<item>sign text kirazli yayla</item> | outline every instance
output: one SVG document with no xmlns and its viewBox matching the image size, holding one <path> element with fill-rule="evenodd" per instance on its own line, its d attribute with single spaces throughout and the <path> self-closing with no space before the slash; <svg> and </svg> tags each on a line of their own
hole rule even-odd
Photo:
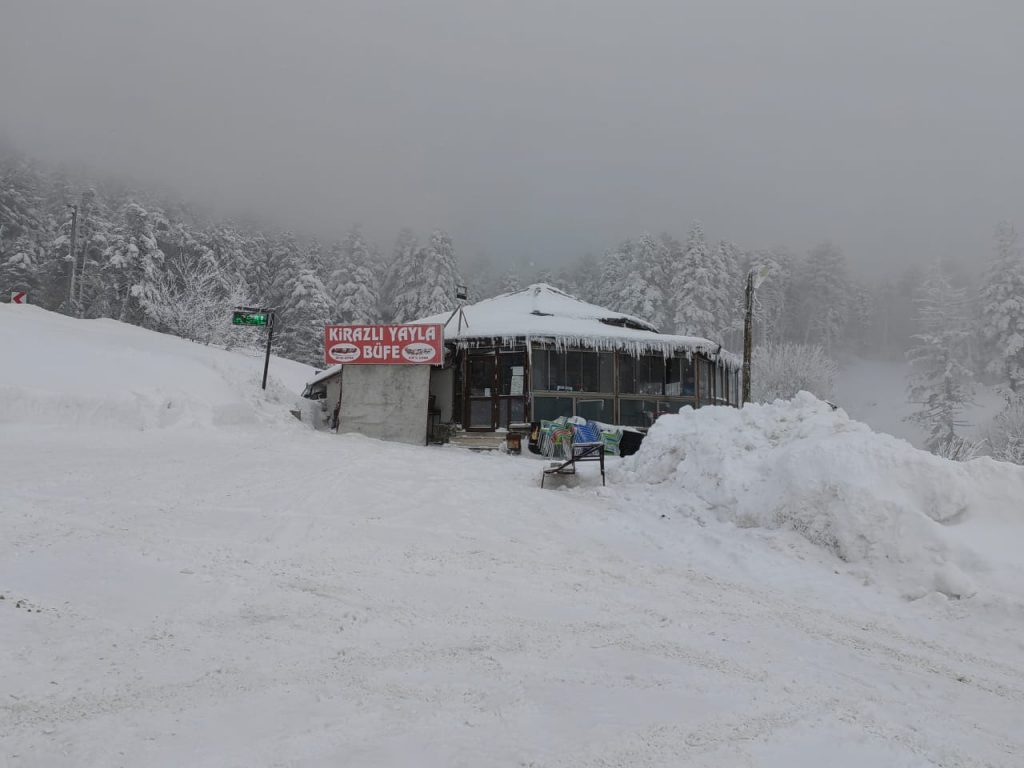
<svg viewBox="0 0 1024 768">
<path fill-rule="evenodd" d="M 443 361 L 443 327 L 439 324 L 406 324 L 402 325 L 329 325 L 325 327 L 325 361 L 328 365 L 345 364 L 426 364 L 440 365 Z"/>
</svg>

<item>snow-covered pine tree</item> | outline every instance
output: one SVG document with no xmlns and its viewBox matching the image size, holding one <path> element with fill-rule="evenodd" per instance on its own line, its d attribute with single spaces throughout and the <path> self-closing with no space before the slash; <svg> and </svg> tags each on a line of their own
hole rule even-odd
<svg viewBox="0 0 1024 768">
<path fill-rule="evenodd" d="M 995 254 L 978 297 L 979 332 L 985 344 L 984 356 L 988 360 L 986 370 L 997 377 L 1015 394 L 1024 395 L 1024 255 L 1018 243 L 1017 234 L 1009 223 L 1004 222 L 997 226 Z"/>
<path fill-rule="evenodd" d="M 283 314 L 286 319 L 282 333 L 282 347 L 290 359 L 320 367 L 324 366 L 324 326 L 333 319 L 331 304 L 327 290 L 316 274 L 314 263 L 310 259 L 293 282 L 291 293 L 284 303 Z"/>
<path fill-rule="evenodd" d="M 294 284 L 303 268 L 303 258 L 301 249 L 294 234 L 288 230 L 272 240 L 267 257 L 267 267 L 269 275 L 269 294 L 266 298 L 267 305 L 281 309 L 291 294 Z"/>
<path fill-rule="evenodd" d="M 957 429 L 965 425 L 961 418 L 964 409 L 971 401 L 974 377 L 966 364 L 968 331 L 966 304 L 963 291 L 952 287 L 937 264 L 928 275 L 916 303 L 919 332 L 913 336 L 914 345 L 908 352 L 911 370 L 908 386 L 908 400 L 918 405 L 918 410 L 909 417 L 927 430 L 926 449 L 945 456 L 956 455 L 964 440 L 957 434 Z"/>
<path fill-rule="evenodd" d="M 108 210 L 95 190 L 90 188 L 81 196 L 79 218 L 79 228 L 78 257 L 79 269 L 76 285 L 78 311 L 85 317 L 99 317 L 98 309 L 104 305 L 103 294 L 103 269 L 106 251 L 110 244 L 112 226 Z"/>
<path fill-rule="evenodd" d="M 666 297 L 663 288 L 665 281 L 665 265 L 667 261 L 667 249 L 664 242 L 646 233 L 634 241 L 627 241 L 620 246 L 619 264 L 623 267 L 623 272 L 617 284 L 609 287 L 615 304 L 610 307 L 618 311 L 638 317 L 662 327 L 666 316 Z"/>
<path fill-rule="evenodd" d="M 601 264 L 601 277 L 595 294 L 593 298 L 594 303 L 613 310 L 619 310 L 619 293 L 624 280 L 630 269 L 631 263 L 632 241 L 626 240 L 617 248 L 605 254 Z"/>
<path fill-rule="evenodd" d="M 164 255 L 158 247 L 147 211 L 135 203 L 128 203 L 122 211 L 121 218 L 113 228 L 109 245 L 105 253 L 102 278 L 108 312 L 103 313 L 125 322 L 141 325 L 146 317 L 142 302 L 154 292 L 155 284 L 164 263 Z"/>
<path fill-rule="evenodd" d="M 754 344 L 759 345 L 771 342 L 781 342 L 785 337 L 785 329 L 789 295 L 792 278 L 792 256 L 782 248 L 752 253 L 745 270 L 741 275 L 741 286 L 745 291 L 744 279 L 748 270 L 758 271 L 765 269 L 766 277 L 756 291 L 754 297 Z M 736 310 L 741 313 L 745 311 L 745 296 L 743 296 Z M 742 345 L 742 333 L 738 339 Z"/>
<path fill-rule="evenodd" d="M 518 271 L 515 267 L 511 267 L 500 277 L 497 289 L 498 294 L 514 293 L 522 289 L 522 281 Z"/>
<path fill-rule="evenodd" d="M 253 256 L 243 234 L 238 231 L 234 226 L 226 223 L 221 223 L 213 226 L 204 232 L 200 240 L 202 244 L 210 253 L 219 273 L 228 278 L 244 278 L 248 284 L 248 279 L 253 263 Z"/>
<path fill-rule="evenodd" d="M 387 270 L 381 298 L 384 317 L 393 322 L 402 322 L 415 317 L 417 296 L 419 287 L 419 276 L 421 272 L 419 243 L 415 234 L 411 229 L 406 227 L 399 232 Z"/>
<path fill-rule="evenodd" d="M 337 323 L 366 324 L 380 322 L 380 311 L 379 288 L 370 250 L 358 227 L 353 227 L 336 253 L 332 248 L 333 262 L 333 271 L 328 289 L 328 293 L 333 310 L 333 321 Z"/>
<path fill-rule="evenodd" d="M 844 256 L 839 248 L 826 241 L 812 249 L 805 264 L 799 282 L 799 288 L 802 298 L 800 309 L 804 324 L 803 332 L 805 344 L 820 344 L 828 354 L 833 355 L 847 322 L 850 302 L 850 292 Z"/>
<path fill-rule="evenodd" d="M 28 233 L 23 233 L 7 244 L 6 249 L 0 253 L 0 291 L 4 301 L 11 292 L 20 291 L 28 292 L 32 301 L 38 282 L 38 246 Z"/>
<path fill-rule="evenodd" d="M 313 269 L 314 273 L 320 280 L 325 287 L 329 281 L 330 275 L 330 268 L 328 260 L 328 256 L 317 238 L 311 238 L 305 250 L 304 257 L 304 262 L 306 266 Z"/>
<path fill-rule="evenodd" d="M 722 332 L 723 318 L 731 317 L 734 310 L 730 300 L 730 286 L 733 279 L 728 267 L 727 252 L 724 248 L 709 249 L 701 224 L 695 221 L 689 233 L 685 249 L 680 258 L 674 259 L 671 268 L 670 280 L 672 301 L 675 307 L 674 318 L 675 332 L 679 334 L 718 337 Z"/>
<path fill-rule="evenodd" d="M 598 303 L 601 291 L 602 269 L 599 259 L 591 253 L 586 253 L 575 266 L 573 283 L 571 293 L 581 300 L 592 303 Z"/>
<path fill-rule="evenodd" d="M 727 335 L 742 327 L 742 309 L 744 302 L 745 284 L 744 277 L 746 273 L 744 269 L 747 259 L 735 243 L 725 240 L 721 240 L 717 243 L 715 264 L 721 279 L 723 290 L 719 296 L 722 300 L 714 310 L 716 317 L 716 340 L 724 339 Z"/>
<path fill-rule="evenodd" d="M 272 306 L 271 298 L 274 274 L 271 258 L 271 244 L 270 239 L 260 232 L 251 232 L 243 236 L 243 247 L 248 260 L 247 270 L 244 276 L 248 291 L 248 302 L 252 305 Z"/>
<path fill-rule="evenodd" d="M 848 320 L 845 330 L 845 335 L 850 346 L 855 350 L 862 353 L 869 351 L 873 345 L 876 310 L 875 296 L 868 286 L 858 281 L 851 281 L 850 302 Z"/>
<path fill-rule="evenodd" d="M 448 234 L 441 230 L 433 230 L 427 246 L 423 249 L 421 285 L 418 295 L 416 314 L 404 319 L 409 320 L 416 319 L 450 311 L 455 308 L 456 296 L 456 287 L 460 280 L 453 244 Z"/>
</svg>

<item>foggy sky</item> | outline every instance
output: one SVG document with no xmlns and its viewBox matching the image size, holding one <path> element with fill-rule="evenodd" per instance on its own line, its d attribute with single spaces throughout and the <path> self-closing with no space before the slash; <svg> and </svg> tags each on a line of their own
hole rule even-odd
<svg viewBox="0 0 1024 768">
<path fill-rule="evenodd" d="M 800 250 L 828 237 L 840 245 L 854 264 L 870 270 L 907 258 L 987 258 L 993 224 L 1004 217 L 1024 226 L 1024 4 L 1017 0 L 680 0 L 666 2 L 429 0 L 416 2 L 313 0 L 0 0 L 0 129 L 28 154 L 168 183 L 185 195 L 233 211 L 251 207 L 285 227 L 336 235 L 357 221 L 388 250 L 399 226 L 448 228 L 463 259 L 485 252 L 492 260 L 554 262 L 610 247 L 629 235 L 667 230 L 683 238 L 692 219 L 701 219 L 710 237 L 729 237 L 745 248 L 784 244 Z"/>
</svg>

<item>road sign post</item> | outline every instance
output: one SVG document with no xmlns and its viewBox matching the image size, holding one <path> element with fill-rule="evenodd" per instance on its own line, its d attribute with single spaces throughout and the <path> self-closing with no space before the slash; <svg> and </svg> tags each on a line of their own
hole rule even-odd
<svg viewBox="0 0 1024 768">
<path fill-rule="evenodd" d="M 272 309 L 269 314 L 268 325 L 268 332 L 264 367 L 262 383 L 262 390 L 266 389 L 267 378 L 272 340 L 274 328 L 275 314 Z"/>
<path fill-rule="evenodd" d="M 262 381 L 262 390 L 266 389 L 269 364 L 275 319 L 275 310 L 271 308 L 245 307 L 236 307 L 232 314 L 232 324 L 237 326 L 260 327 L 268 327 L 268 332 Z"/>
</svg>

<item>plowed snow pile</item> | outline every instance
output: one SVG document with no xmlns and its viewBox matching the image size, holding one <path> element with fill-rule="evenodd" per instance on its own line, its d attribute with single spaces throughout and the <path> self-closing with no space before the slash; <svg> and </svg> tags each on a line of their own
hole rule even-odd
<svg viewBox="0 0 1024 768">
<path fill-rule="evenodd" d="M 1021 558 L 1010 546 L 1008 536 L 1019 542 L 1024 529 L 1024 469 L 983 458 L 963 464 L 941 459 L 892 436 L 877 433 L 804 391 L 791 401 L 735 408 L 707 408 L 659 418 L 638 454 L 622 463 L 616 481 L 656 485 L 663 504 L 677 512 L 699 517 L 710 515 L 740 527 L 791 530 L 858 570 L 868 579 L 893 581 L 911 598 L 935 591 L 957 598 L 975 594 L 981 584 L 996 590 L 1011 577 L 1001 566 L 1015 569 Z"/>
</svg>

